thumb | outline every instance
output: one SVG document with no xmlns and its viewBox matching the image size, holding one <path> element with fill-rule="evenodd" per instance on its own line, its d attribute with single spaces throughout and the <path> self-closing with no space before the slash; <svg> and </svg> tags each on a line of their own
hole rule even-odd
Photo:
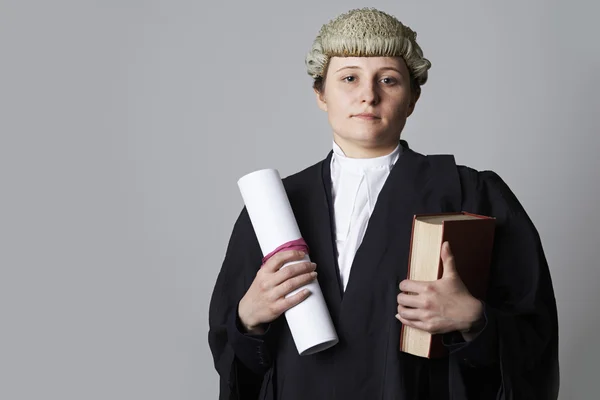
<svg viewBox="0 0 600 400">
<path fill-rule="evenodd" d="M 457 275 L 454 257 L 451 251 L 450 244 L 446 240 L 442 245 L 441 254 L 441 258 L 443 265 L 443 271 L 442 278 L 449 277 L 453 277 Z"/>
</svg>

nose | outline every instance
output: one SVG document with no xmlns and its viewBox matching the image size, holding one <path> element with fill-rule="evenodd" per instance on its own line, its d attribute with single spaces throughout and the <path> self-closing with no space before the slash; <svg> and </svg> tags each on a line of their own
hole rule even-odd
<svg viewBox="0 0 600 400">
<path fill-rule="evenodd" d="M 373 104 L 377 104 L 379 101 L 379 97 L 378 88 L 375 82 L 369 81 L 365 81 L 361 87 L 361 92 L 360 94 L 362 103 Z"/>
</svg>

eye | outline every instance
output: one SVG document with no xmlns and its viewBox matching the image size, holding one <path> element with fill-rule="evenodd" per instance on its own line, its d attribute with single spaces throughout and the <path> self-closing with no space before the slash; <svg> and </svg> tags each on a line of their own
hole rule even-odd
<svg viewBox="0 0 600 400">
<path fill-rule="evenodd" d="M 356 78 L 353 76 L 347 76 L 342 79 L 342 80 L 349 83 L 352 82 L 354 82 Z"/>
<path fill-rule="evenodd" d="M 385 77 L 380 80 L 381 82 L 387 85 L 392 85 L 398 82 L 397 81 L 395 78 L 389 77 Z"/>
</svg>

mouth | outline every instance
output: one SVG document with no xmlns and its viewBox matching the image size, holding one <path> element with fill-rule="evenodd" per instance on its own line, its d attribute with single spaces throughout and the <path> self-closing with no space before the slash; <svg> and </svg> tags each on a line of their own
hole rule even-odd
<svg viewBox="0 0 600 400">
<path fill-rule="evenodd" d="M 381 118 L 376 115 L 371 113 L 363 113 L 359 114 L 353 115 L 354 118 L 357 118 L 365 120 L 374 120 L 379 119 Z"/>
</svg>

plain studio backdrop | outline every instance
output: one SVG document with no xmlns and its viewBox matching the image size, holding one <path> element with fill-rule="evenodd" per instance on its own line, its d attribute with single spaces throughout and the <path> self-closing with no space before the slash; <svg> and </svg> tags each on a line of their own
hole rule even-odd
<svg viewBox="0 0 600 400">
<path fill-rule="evenodd" d="M 0 398 L 4 400 L 39 399 L 216 399 L 218 379 L 207 343 L 209 300 L 231 230 L 243 203 L 236 184 L 238 177 L 260 168 L 277 168 L 284 177 L 323 159 L 331 148 L 331 133 L 325 114 L 317 108 L 303 59 L 322 24 L 353 7 L 374 6 L 396 16 L 418 32 L 418 40 L 433 65 L 415 112 L 402 133 L 413 149 L 423 153 L 453 153 L 460 164 L 497 171 L 515 192 L 540 232 L 552 273 L 560 318 L 561 399 L 596 398 L 600 290 L 599 241 L 600 53 L 597 3 L 588 1 L 424 2 L 394 1 L 236 1 L 4 1 L 0 1 L 0 213 Z"/>
</svg>

